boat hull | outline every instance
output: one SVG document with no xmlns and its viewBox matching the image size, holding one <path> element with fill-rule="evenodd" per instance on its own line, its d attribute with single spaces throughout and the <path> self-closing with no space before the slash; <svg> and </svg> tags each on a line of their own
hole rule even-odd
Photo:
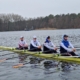
<svg viewBox="0 0 80 80">
<path fill-rule="evenodd" d="M 4 50 L 11 51 L 17 53 L 26 54 L 37 57 L 45 59 L 54 60 L 66 62 L 68 62 L 80 64 L 80 58 L 79 58 L 76 56 L 61 56 L 57 54 L 52 53 L 54 54 L 45 54 L 41 52 L 33 52 L 26 50 L 18 50 L 14 47 L 8 47 L 0 46 L 0 50 Z"/>
</svg>

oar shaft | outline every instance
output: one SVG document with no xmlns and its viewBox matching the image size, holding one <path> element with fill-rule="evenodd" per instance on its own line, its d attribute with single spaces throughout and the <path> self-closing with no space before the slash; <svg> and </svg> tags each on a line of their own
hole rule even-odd
<svg viewBox="0 0 80 80">
<path fill-rule="evenodd" d="M 13 57 L 11 58 L 5 58 L 0 60 L 0 62 L 4 62 L 6 60 L 17 58 L 19 57 Z"/>
<path fill-rule="evenodd" d="M 28 62 L 24 63 L 21 63 L 13 66 L 13 68 L 17 68 L 22 67 L 26 64 L 30 63 Z"/>
<path fill-rule="evenodd" d="M 0 52 L 6 51 L 4 50 L 0 50 Z"/>
<path fill-rule="evenodd" d="M 11 54 L 15 54 L 13 53 L 7 53 L 9 54 L 0 55 L 1 56 L 10 55 Z"/>
<path fill-rule="evenodd" d="M 13 57 L 11 58 L 6 58 L 6 60 L 17 58 L 19 57 Z"/>
</svg>

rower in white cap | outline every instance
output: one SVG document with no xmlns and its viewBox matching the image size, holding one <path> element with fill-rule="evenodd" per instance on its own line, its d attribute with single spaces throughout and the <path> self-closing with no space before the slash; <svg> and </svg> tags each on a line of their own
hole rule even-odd
<svg viewBox="0 0 80 80">
<path fill-rule="evenodd" d="M 41 46 L 39 41 L 38 41 L 36 36 L 33 36 L 33 39 L 30 44 L 30 51 L 41 51 Z"/>
</svg>

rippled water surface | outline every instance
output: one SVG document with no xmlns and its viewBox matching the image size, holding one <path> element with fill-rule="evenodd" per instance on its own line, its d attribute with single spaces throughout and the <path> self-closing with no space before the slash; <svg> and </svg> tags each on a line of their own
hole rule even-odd
<svg viewBox="0 0 80 80">
<path fill-rule="evenodd" d="M 43 60 L 39 63 L 37 64 L 34 62 L 30 64 L 30 63 L 27 62 L 30 62 L 30 58 L 31 56 L 17 54 L 12 52 L 6 51 L 1 51 L 0 49 L 0 60 L 2 60 L 4 61 L 0 61 L 0 80 L 80 80 L 80 66 L 76 64 L 73 65 L 72 63 L 71 68 L 72 66 L 71 70 L 67 71 L 62 71 L 61 66 L 61 64 L 59 64 L 57 68 L 57 66 L 51 67 L 53 68 L 47 69 L 45 68 L 43 62 L 46 60 Z M 72 43 L 74 46 L 74 47 L 78 48 L 76 47 L 80 48 L 80 29 L 72 29 L 68 30 L 69 29 L 65 30 L 45 30 L 29 31 L 22 31 L 6 32 L 0 32 L 0 46 L 6 46 L 13 47 L 17 47 L 20 36 L 24 36 L 26 41 L 27 41 L 28 44 L 30 44 L 30 40 L 31 42 L 33 36 L 36 35 L 41 44 L 43 44 L 45 40 L 48 35 L 51 36 L 52 43 L 53 41 L 56 46 L 60 46 L 59 45 L 62 39 L 62 36 L 65 34 L 69 35 L 69 39 Z M 26 62 L 28 63 L 26 64 L 21 67 L 17 68 L 13 68 L 13 65 L 19 64 L 22 60 L 22 62 Z M 77 48 L 76 53 L 80 55 L 80 50 L 78 49 Z M 3 59 L 6 58 L 11 58 L 13 59 L 4 60 Z M 20 58 L 21 57 L 23 58 Z"/>
</svg>

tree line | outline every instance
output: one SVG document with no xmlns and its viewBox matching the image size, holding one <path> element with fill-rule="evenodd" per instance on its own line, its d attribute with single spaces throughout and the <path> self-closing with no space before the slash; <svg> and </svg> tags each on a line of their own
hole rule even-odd
<svg viewBox="0 0 80 80">
<path fill-rule="evenodd" d="M 33 18 L 27 19 L 22 17 L 22 16 L 15 14 L 0 14 L 0 31 L 15 31 L 26 30 L 30 30 L 43 29 L 43 28 L 48 29 L 48 28 L 55 29 L 71 29 L 76 28 L 74 29 L 79 28 L 80 28 L 80 13 L 77 14 L 73 13 L 71 14 L 67 14 L 55 15 L 55 16 L 51 14 L 49 16 L 43 17 Z"/>
</svg>

